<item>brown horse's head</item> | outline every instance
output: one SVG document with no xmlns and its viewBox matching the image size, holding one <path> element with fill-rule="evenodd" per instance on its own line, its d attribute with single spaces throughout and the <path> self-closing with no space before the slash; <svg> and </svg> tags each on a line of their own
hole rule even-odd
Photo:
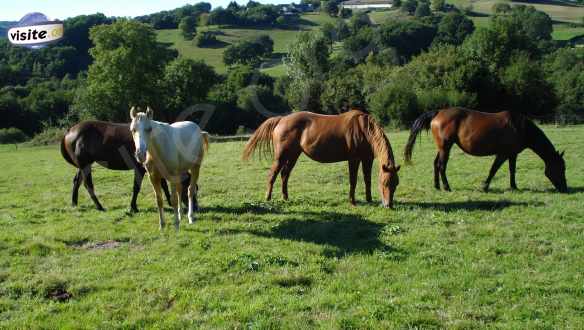
<svg viewBox="0 0 584 330">
<path fill-rule="evenodd" d="M 563 158 L 564 152 L 555 152 L 550 161 L 546 162 L 545 170 L 545 174 L 547 178 L 551 181 L 555 188 L 560 192 L 564 193 L 568 191 L 568 189 L 565 174 L 565 162 Z"/>
<path fill-rule="evenodd" d="M 394 194 L 399 183 L 398 171 L 400 170 L 400 165 L 395 166 L 393 165 L 383 165 L 380 167 L 379 180 L 379 188 L 383 207 L 389 208 L 393 208 L 393 200 Z"/>
</svg>

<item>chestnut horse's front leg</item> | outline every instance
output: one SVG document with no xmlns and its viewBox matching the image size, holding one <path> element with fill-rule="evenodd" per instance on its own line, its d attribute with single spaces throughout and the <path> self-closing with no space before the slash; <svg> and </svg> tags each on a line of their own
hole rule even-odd
<svg viewBox="0 0 584 330">
<path fill-rule="evenodd" d="M 349 199 L 350 203 L 354 206 L 356 205 L 355 194 L 355 190 L 357 181 L 359 165 L 359 160 L 349 160 L 349 174 L 350 182 Z"/>
<path fill-rule="evenodd" d="M 368 202 L 372 202 L 371 185 L 371 176 L 373 163 L 373 159 L 364 159 L 362 162 L 362 170 L 364 179 L 366 196 L 366 201 Z"/>
</svg>

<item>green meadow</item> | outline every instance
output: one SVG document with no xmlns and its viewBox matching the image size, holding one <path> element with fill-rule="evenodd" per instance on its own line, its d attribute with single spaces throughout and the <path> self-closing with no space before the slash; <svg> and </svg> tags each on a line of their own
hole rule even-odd
<svg viewBox="0 0 584 330">
<path fill-rule="evenodd" d="M 160 233 L 152 190 L 146 179 L 138 201 L 141 213 L 128 214 L 133 174 L 94 167 L 94 181 L 97 193 L 107 212 L 96 211 L 82 186 L 79 208 L 70 207 L 70 192 L 74 169 L 61 158 L 59 147 L 0 146 L 0 224 L 0 329 L 81 328 L 319 328 L 346 329 L 379 328 L 507 328 L 582 328 L 584 324 L 584 228 L 582 203 L 584 196 L 584 164 L 581 157 L 584 126 L 559 127 L 545 126 L 545 132 L 558 149 L 565 150 L 570 194 L 557 194 L 543 174 L 544 165 L 531 150 L 523 152 L 518 159 L 517 181 L 520 191 L 508 190 L 508 172 L 505 164 L 493 181 L 491 194 L 479 190 L 493 159 L 470 157 L 454 147 L 447 170 L 453 192 L 439 192 L 432 187 L 432 164 L 436 150 L 429 136 L 422 134 L 414 152 L 414 165 L 402 166 L 394 210 L 380 208 L 376 189 L 373 203 L 365 203 L 362 181 L 358 186 L 358 207 L 348 205 L 348 164 L 318 164 L 302 156 L 290 179 L 290 201 L 282 202 L 278 182 L 274 201 L 263 201 L 269 161 L 240 162 L 244 142 L 212 143 L 201 172 L 198 221 L 193 226 L 184 220 L 178 233 L 170 226 Z M 389 130 L 388 135 L 399 163 L 408 132 Z"/>
</svg>

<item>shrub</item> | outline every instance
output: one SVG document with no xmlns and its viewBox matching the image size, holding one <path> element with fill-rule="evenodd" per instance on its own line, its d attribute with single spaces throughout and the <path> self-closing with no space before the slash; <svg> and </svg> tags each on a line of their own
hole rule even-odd
<svg viewBox="0 0 584 330">
<path fill-rule="evenodd" d="M 417 103 L 417 98 L 412 89 L 402 84 L 387 84 L 373 94 L 369 103 L 369 109 L 383 125 L 387 125 L 392 121 L 393 126 L 404 126 L 412 122 L 418 116 Z"/>
<path fill-rule="evenodd" d="M 47 127 L 41 132 L 34 136 L 28 143 L 33 146 L 47 145 L 59 143 L 63 138 L 65 133 L 65 129 L 56 127 Z"/>
<path fill-rule="evenodd" d="M 197 34 L 197 35 L 195 39 L 195 43 L 197 47 L 207 47 L 211 46 L 216 43 L 217 43 L 217 39 L 214 33 L 212 32 L 207 31 Z"/>
<path fill-rule="evenodd" d="M 4 144 L 19 143 L 24 142 L 27 138 L 23 131 L 17 128 L 12 127 L 10 128 L 0 129 L 0 144 Z"/>
</svg>

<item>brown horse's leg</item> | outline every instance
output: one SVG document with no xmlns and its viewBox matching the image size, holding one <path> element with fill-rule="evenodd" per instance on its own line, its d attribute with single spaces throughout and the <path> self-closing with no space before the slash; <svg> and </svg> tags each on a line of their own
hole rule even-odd
<svg viewBox="0 0 584 330">
<path fill-rule="evenodd" d="M 82 169 L 82 174 L 84 185 L 96 207 L 99 211 L 105 211 L 95 194 L 92 179 L 91 168 L 91 164 L 86 166 Z"/>
<path fill-rule="evenodd" d="M 446 145 L 440 150 L 439 155 L 439 163 L 440 175 L 442 179 L 442 183 L 445 191 L 451 191 L 447 178 L 446 174 L 447 164 L 448 162 L 451 145 Z"/>
<path fill-rule="evenodd" d="M 373 163 L 373 159 L 363 159 L 362 162 L 362 171 L 365 185 L 366 201 L 368 202 L 372 202 L 371 187 L 371 176 Z"/>
<path fill-rule="evenodd" d="M 355 190 L 357 182 L 359 163 L 361 162 L 358 160 L 349 160 L 349 173 L 350 183 L 349 200 L 352 205 L 356 205 L 355 196 Z"/>
<path fill-rule="evenodd" d="M 284 164 L 284 163 L 281 158 L 276 158 L 276 159 L 273 163 L 269 173 L 268 176 L 268 180 L 266 196 L 266 201 L 270 201 L 272 196 L 273 186 L 276 179 Z"/>
<path fill-rule="evenodd" d="M 489 174 L 487 178 L 483 184 L 483 190 L 488 193 L 490 183 L 492 179 L 493 178 L 500 167 L 507 159 L 507 157 L 501 155 L 497 155 L 495 159 L 489 172 Z"/>
<path fill-rule="evenodd" d="M 517 155 L 514 155 L 509 158 L 510 183 L 510 186 L 512 190 L 516 190 L 518 189 L 516 183 L 515 177 L 516 169 L 516 165 Z"/>
<path fill-rule="evenodd" d="M 435 189 L 440 190 L 440 157 L 440 153 L 438 152 L 435 158 L 434 163 L 434 183 Z"/>
<path fill-rule="evenodd" d="M 78 205 L 78 194 L 79 188 L 82 182 L 82 174 L 80 169 L 79 168 L 73 180 L 72 199 L 72 206 L 74 207 Z"/>
<path fill-rule="evenodd" d="M 161 190 L 164 192 L 167 202 L 170 205 L 172 205 L 170 192 L 169 191 L 168 185 L 166 180 L 161 178 L 160 181 Z"/>
<path fill-rule="evenodd" d="M 300 155 L 300 153 L 296 154 L 298 155 L 294 155 L 289 158 L 286 162 L 281 171 L 282 187 L 282 192 L 283 198 L 284 200 L 288 200 L 288 182 L 291 172 L 294 167 L 297 160 Z"/>
<path fill-rule="evenodd" d="M 132 212 L 138 212 L 137 203 L 137 197 L 141 189 L 141 185 L 145 174 L 145 170 L 142 168 L 138 166 L 134 168 L 135 175 L 134 178 L 133 191 L 130 208 Z"/>
</svg>

